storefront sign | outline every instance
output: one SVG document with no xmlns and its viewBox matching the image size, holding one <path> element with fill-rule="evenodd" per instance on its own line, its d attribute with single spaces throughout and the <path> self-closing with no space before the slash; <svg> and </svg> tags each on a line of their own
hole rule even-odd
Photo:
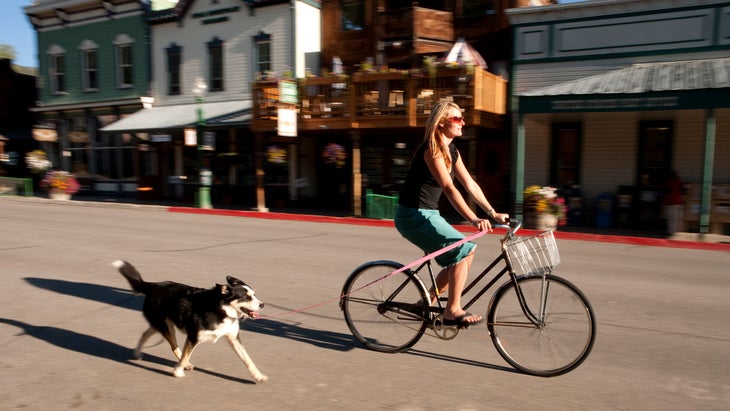
<svg viewBox="0 0 730 411">
<path fill-rule="evenodd" d="M 288 137 L 297 137 L 297 125 L 296 110 L 288 108 L 279 108 L 277 115 L 278 119 L 277 126 L 278 135 Z"/>
<path fill-rule="evenodd" d="M 279 102 L 289 104 L 298 104 L 298 93 L 297 84 L 293 82 L 289 81 L 279 81 Z"/>
<path fill-rule="evenodd" d="M 151 137 L 150 141 L 158 143 L 163 142 L 169 142 L 173 139 L 172 138 L 170 134 L 152 134 Z"/>
<path fill-rule="evenodd" d="M 215 137 L 215 133 L 210 131 L 205 131 L 203 134 L 203 140 L 201 149 L 203 150 L 210 151 L 215 151 L 216 145 Z"/>
<path fill-rule="evenodd" d="M 58 139 L 58 135 L 56 129 L 40 128 L 33 128 L 32 131 L 33 138 L 37 141 L 48 142 L 56 142 Z"/>
<path fill-rule="evenodd" d="M 197 130 L 194 128 L 185 128 L 184 131 L 184 142 L 185 146 L 196 146 L 197 144 Z"/>
</svg>

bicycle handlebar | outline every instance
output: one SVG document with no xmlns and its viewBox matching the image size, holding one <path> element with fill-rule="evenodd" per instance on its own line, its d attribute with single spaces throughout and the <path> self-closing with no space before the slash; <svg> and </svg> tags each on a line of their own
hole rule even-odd
<svg viewBox="0 0 730 411">
<path fill-rule="evenodd" d="M 507 224 L 493 224 L 493 228 L 503 228 L 508 230 L 506 237 L 516 234 L 521 227 L 523 223 L 519 220 L 511 218 L 508 218 Z"/>
</svg>

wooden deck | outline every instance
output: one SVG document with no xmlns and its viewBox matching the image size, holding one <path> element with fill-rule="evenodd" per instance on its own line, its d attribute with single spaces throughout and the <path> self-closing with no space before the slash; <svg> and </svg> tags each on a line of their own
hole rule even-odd
<svg viewBox="0 0 730 411">
<path fill-rule="evenodd" d="M 277 111 L 279 107 L 295 108 L 297 112 L 297 129 L 303 130 L 423 127 L 434 104 L 441 99 L 452 99 L 463 109 L 467 125 L 493 128 L 498 126 L 506 112 L 507 86 L 506 81 L 500 77 L 477 68 L 454 67 L 427 71 L 397 71 L 357 73 L 350 77 L 333 75 L 324 77 L 310 77 L 296 80 L 298 91 L 297 104 L 280 103 L 279 98 L 279 81 L 257 81 L 253 86 L 253 114 L 252 127 L 255 132 L 266 132 L 275 131 L 277 126 Z"/>
</svg>

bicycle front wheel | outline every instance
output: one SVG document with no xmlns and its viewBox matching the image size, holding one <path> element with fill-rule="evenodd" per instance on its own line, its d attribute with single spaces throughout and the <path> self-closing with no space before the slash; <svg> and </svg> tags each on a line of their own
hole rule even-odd
<svg viewBox="0 0 730 411">
<path fill-rule="evenodd" d="M 378 351 L 392 353 L 404 351 L 414 345 L 421 337 L 427 325 L 425 312 L 417 308 L 429 306 L 428 294 L 421 280 L 409 270 L 390 275 L 389 274 L 401 268 L 402 264 L 390 261 L 376 261 L 359 266 L 350 276 L 344 285 L 340 302 L 346 322 L 354 337 L 368 348 Z"/>
<path fill-rule="evenodd" d="M 595 337 L 595 319 L 593 311 L 588 301 L 582 292 L 569 281 L 553 275 L 543 276 L 518 277 L 516 287 L 511 281 L 503 285 L 496 293 L 488 309 L 488 327 L 493 342 L 497 350 L 504 359 L 515 368 L 531 375 L 547 377 L 564 374 L 574 369 L 586 359 L 592 348 Z M 524 300 L 524 307 L 519 301 Z"/>
</svg>

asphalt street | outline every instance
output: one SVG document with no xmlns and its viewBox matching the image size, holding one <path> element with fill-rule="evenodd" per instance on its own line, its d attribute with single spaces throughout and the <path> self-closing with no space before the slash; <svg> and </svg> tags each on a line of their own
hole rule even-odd
<svg viewBox="0 0 730 411">
<path fill-rule="evenodd" d="M 591 356 L 578 369 L 557 378 L 532 377 L 515 371 L 497 354 L 484 327 L 471 327 L 449 342 L 426 336 L 408 353 L 386 354 L 365 350 L 351 336 L 336 301 L 346 277 L 355 267 L 369 260 L 388 259 L 408 263 L 421 255 L 388 225 L 341 224 L 334 221 L 274 218 L 246 218 L 236 215 L 171 212 L 169 208 L 0 197 L 0 272 L 3 282 L 0 293 L 0 409 L 157 410 L 301 409 L 424 410 L 724 410 L 730 408 L 730 270 L 730 254 L 727 250 L 666 247 L 601 241 L 575 236 L 558 240 L 562 262 L 555 272 L 579 286 L 590 300 L 598 319 L 598 336 Z M 151 337 L 142 360 L 132 360 L 132 350 L 146 325 L 140 310 L 142 301 L 109 263 L 120 258 L 133 263 L 148 281 L 173 280 L 207 288 L 233 274 L 250 284 L 266 304 L 262 318 L 243 322 L 241 336 L 250 355 L 269 381 L 256 385 L 226 342 L 198 346 L 191 360 L 197 366 L 182 379 L 171 376 L 174 357 L 161 337 Z M 475 266 L 487 264 L 498 251 L 499 233 L 480 237 Z M 490 293 L 474 307 L 484 315 Z"/>
</svg>

